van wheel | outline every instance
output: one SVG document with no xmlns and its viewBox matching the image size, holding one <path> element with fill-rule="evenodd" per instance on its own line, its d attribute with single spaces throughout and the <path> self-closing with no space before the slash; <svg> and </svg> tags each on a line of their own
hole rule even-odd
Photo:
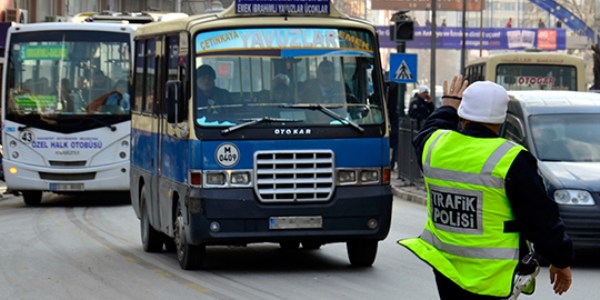
<svg viewBox="0 0 600 300">
<path fill-rule="evenodd" d="M 149 252 L 159 252 L 162 250 L 163 244 L 162 234 L 154 229 L 150 223 L 149 219 L 149 215 L 147 207 L 147 199 L 144 185 L 141 190 L 140 201 L 141 206 L 140 211 L 141 216 L 140 227 L 142 243 L 144 251 Z"/>
<path fill-rule="evenodd" d="M 23 190 L 22 195 L 24 202 L 27 206 L 39 206 L 42 200 L 42 191 L 24 191 Z"/>
<path fill-rule="evenodd" d="M 347 250 L 350 262 L 352 266 L 359 267 L 370 267 L 374 262 L 376 257 L 378 245 L 378 240 L 357 240 L 355 241 L 347 241 Z"/>
<path fill-rule="evenodd" d="M 200 269 L 202 266 L 205 253 L 205 245 L 193 245 L 189 244 L 186 238 L 186 227 L 180 202 L 178 202 L 176 210 L 176 217 L 174 227 L 174 239 L 178 260 L 181 268 L 185 270 L 193 270 Z"/>
</svg>

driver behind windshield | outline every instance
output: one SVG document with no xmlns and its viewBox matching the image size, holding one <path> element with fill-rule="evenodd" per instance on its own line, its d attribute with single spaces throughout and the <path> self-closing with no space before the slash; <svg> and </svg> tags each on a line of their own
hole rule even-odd
<svg viewBox="0 0 600 300">
<path fill-rule="evenodd" d="M 196 81 L 197 89 L 198 105 L 201 107 L 211 106 L 217 104 L 228 104 L 231 99 L 230 93 L 226 90 L 215 86 L 216 73 L 213 68 L 209 65 L 201 65 L 196 71 Z"/>
</svg>

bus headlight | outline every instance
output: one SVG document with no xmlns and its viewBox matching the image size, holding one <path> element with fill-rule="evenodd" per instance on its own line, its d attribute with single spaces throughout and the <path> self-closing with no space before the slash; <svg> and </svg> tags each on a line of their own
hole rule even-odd
<svg viewBox="0 0 600 300">
<path fill-rule="evenodd" d="M 224 173 L 207 173 L 206 176 L 206 184 L 209 185 L 224 185 L 226 181 L 226 177 Z"/>
<path fill-rule="evenodd" d="M 360 179 L 361 183 L 378 183 L 379 181 L 379 172 L 376 170 L 362 170 L 360 174 Z"/>
<path fill-rule="evenodd" d="M 339 170 L 337 174 L 339 184 L 340 183 L 341 184 L 356 183 L 357 181 L 356 171 L 354 170 Z"/>
<path fill-rule="evenodd" d="M 119 154 L 120 158 L 121 158 L 123 159 L 127 157 L 127 153 L 123 151 L 122 150 Z"/>
<path fill-rule="evenodd" d="M 129 147 L 129 141 L 125 140 L 124 139 L 121 143 L 121 146 L 125 148 L 128 147 Z"/>
<path fill-rule="evenodd" d="M 11 157 L 14 159 L 16 159 L 20 156 L 18 152 L 16 151 L 15 151 L 11 153 Z"/>
<path fill-rule="evenodd" d="M 230 183 L 234 185 L 246 185 L 250 183 L 250 176 L 249 172 L 232 172 L 230 176 Z"/>
<path fill-rule="evenodd" d="M 12 149 L 13 148 L 17 146 L 17 142 L 15 140 L 11 140 L 9 143 L 9 145 Z"/>
<path fill-rule="evenodd" d="M 583 205 L 587 206 L 591 205 L 595 205 L 595 202 L 592 196 L 588 191 L 582 190 L 577 190 L 561 189 L 554 192 L 554 199 L 556 203 L 564 205 Z"/>
</svg>

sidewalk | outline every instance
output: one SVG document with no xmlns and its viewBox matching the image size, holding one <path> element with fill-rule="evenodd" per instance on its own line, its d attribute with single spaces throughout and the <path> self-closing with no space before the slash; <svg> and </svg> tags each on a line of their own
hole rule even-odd
<svg viewBox="0 0 600 300">
<path fill-rule="evenodd" d="M 402 200 L 418 203 L 426 206 L 427 197 L 426 192 L 423 186 L 418 186 L 410 184 L 402 179 L 398 179 L 398 174 L 396 171 L 392 171 L 391 185 L 394 196 Z"/>
</svg>

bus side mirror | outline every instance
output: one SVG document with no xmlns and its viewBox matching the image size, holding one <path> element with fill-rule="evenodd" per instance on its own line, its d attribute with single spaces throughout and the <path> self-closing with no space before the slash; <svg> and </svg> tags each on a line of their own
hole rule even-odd
<svg viewBox="0 0 600 300">
<path fill-rule="evenodd" d="M 166 88 L 166 101 L 167 123 L 177 123 L 181 122 L 185 119 L 184 112 L 183 93 L 181 81 L 175 80 L 167 81 Z"/>
</svg>

